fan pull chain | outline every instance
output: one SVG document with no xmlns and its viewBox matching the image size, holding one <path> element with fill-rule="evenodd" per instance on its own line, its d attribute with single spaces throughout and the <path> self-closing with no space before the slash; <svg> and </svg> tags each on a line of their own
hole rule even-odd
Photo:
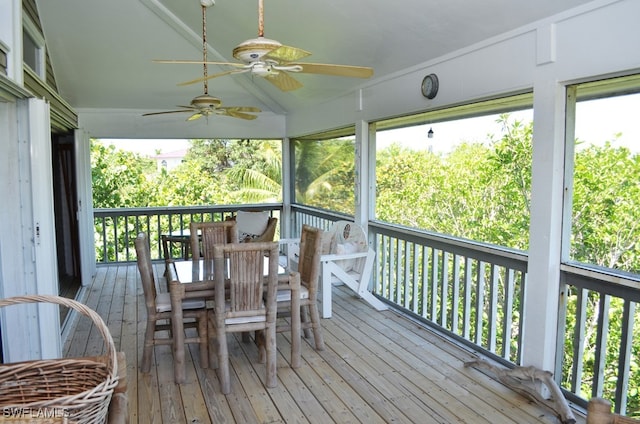
<svg viewBox="0 0 640 424">
<path fill-rule="evenodd" d="M 263 0 L 258 0 L 258 36 L 260 37 L 264 37 L 264 9 Z"/>
<path fill-rule="evenodd" d="M 207 56 L 206 29 L 206 6 L 202 4 L 202 22 L 203 26 L 202 30 L 203 36 L 203 60 L 204 90 L 204 94 L 208 94 L 208 88 L 207 77 L 208 75 Z"/>
</svg>

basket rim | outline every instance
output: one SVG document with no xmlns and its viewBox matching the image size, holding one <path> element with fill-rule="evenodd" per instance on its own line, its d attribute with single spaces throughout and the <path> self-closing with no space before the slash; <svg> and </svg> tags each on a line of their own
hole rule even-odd
<svg viewBox="0 0 640 424">
<path fill-rule="evenodd" d="M 106 345 L 106 350 L 105 355 L 107 359 L 107 366 L 109 370 L 109 380 L 114 380 L 117 384 L 118 375 L 117 353 L 113 339 L 107 325 L 98 313 L 86 305 L 76 300 L 54 295 L 21 295 L 0 299 L 0 308 L 7 306 L 13 305 L 35 303 L 51 303 L 65 306 L 78 312 L 92 320 L 94 324 L 99 331 Z M 41 359 L 36 361 L 56 361 L 60 359 Z M 0 364 L 6 366 L 10 366 L 11 362 L 7 364 Z M 73 359 L 83 359 L 81 358 L 70 358 Z"/>
<path fill-rule="evenodd" d="M 34 400 L 29 403 L 29 399 L 9 399 L 7 403 L 0 405 L 4 408 L 59 408 L 70 413 L 70 417 L 80 423 L 88 423 L 103 422 L 108 413 L 108 407 L 119 379 L 117 357 L 114 341 L 106 324 L 97 312 L 78 301 L 71 299 L 53 295 L 25 295 L 0 299 L 0 307 L 29 303 L 52 303 L 68 307 L 91 319 L 103 338 L 106 346 L 106 354 L 92 357 L 44 359 L 11 363 L 1 365 L 4 370 L 10 372 L 12 367 L 16 368 L 23 367 L 28 368 L 40 365 L 43 370 L 45 363 L 53 368 L 58 367 L 61 371 L 65 365 L 88 361 L 104 365 L 106 369 L 105 375 L 100 375 L 98 383 L 91 383 L 91 387 L 78 392 L 42 399 L 38 399 L 36 395 Z"/>
</svg>

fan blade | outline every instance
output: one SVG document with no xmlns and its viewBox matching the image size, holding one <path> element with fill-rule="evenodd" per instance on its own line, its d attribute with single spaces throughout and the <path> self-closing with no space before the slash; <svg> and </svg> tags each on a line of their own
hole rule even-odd
<svg viewBox="0 0 640 424">
<path fill-rule="evenodd" d="M 278 71 L 278 73 L 269 75 L 265 77 L 265 79 L 283 91 L 292 91 L 302 87 L 303 85 L 298 81 L 294 78 L 289 75 L 284 71 Z"/>
<path fill-rule="evenodd" d="M 347 65 L 321 64 L 317 63 L 290 63 L 286 65 L 295 65 L 303 67 L 300 72 L 305 73 L 321 74 L 326 75 L 363 78 L 370 78 L 373 74 L 373 69 L 368 67 L 363 67 Z"/>
<path fill-rule="evenodd" d="M 188 110 L 180 110 L 166 111 L 160 112 L 146 113 L 141 116 L 147 116 L 164 114 L 181 113 L 187 112 L 191 112 L 193 110 Z"/>
<path fill-rule="evenodd" d="M 197 64 L 201 65 L 205 64 L 212 65 L 223 65 L 228 66 L 241 67 L 245 66 L 244 64 L 235 62 L 214 62 L 199 60 L 163 60 L 156 59 L 152 60 L 153 63 L 174 64 Z"/>
<path fill-rule="evenodd" d="M 251 120 L 255 119 L 258 117 L 244 112 L 250 112 L 257 113 L 262 111 L 258 107 L 244 106 L 231 106 L 229 107 L 221 107 L 215 110 L 217 114 L 219 114 L 242 119 Z"/>
<path fill-rule="evenodd" d="M 227 71 L 215 74 L 209 75 L 206 77 L 201 77 L 191 80 L 183 82 L 177 84 L 178 86 L 182 86 L 189 85 L 201 82 L 207 81 L 214 78 L 234 73 L 241 72 L 245 72 L 243 71 L 234 70 L 231 70 Z"/>
<path fill-rule="evenodd" d="M 224 109 L 242 112 L 249 112 L 258 113 L 263 111 L 259 108 L 257 107 L 245 106 L 238 106 L 234 107 L 232 106 L 230 107 L 225 107 L 221 108 Z"/>
<path fill-rule="evenodd" d="M 264 55 L 261 59 L 272 59 L 281 62 L 290 62 L 296 60 L 298 60 L 311 55 L 311 53 L 307 51 L 294 47 L 282 45 L 282 46 L 270 51 Z"/>
<path fill-rule="evenodd" d="M 181 86 L 188 85 L 209 80 L 214 78 L 237 73 L 243 73 L 249 71 L 248 67 L 247 69 L 242 69 L 238 70 L 236 69 L 223 72 L 215 74 L 209 75 L 206 77 L 202 77 L 188 81 L 179 83 L 176 85 Z"/>
<path fill-rule="evenodd" d="M 241 112 L 234 110 L 236 108 L 230 108 L 226 109 L 224 108 L 218 111 L 218 113 L 224 115 L 232 117 L 237 118 L 248 120 L 253 120 L 257 118 L 257 116 L 242 112 Z"/>
<path fill-rule="evenodd" d="M 198 112 L 196 112 L 188 118 L 187 117 L 187 121 L 192 121 L 200 118 L 204 115 L 202 113 Z"/>
</svg>

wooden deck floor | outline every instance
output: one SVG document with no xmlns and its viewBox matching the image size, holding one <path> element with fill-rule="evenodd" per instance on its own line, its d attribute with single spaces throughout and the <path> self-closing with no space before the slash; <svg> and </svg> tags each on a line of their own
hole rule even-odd
<svg viewBox="0 0 640 424">
<path fill-rule="evenodd" d="M 118 350 L 126 352 L 130 423 L 361 423 L 452 423 L 495 424 L 559 423 L 553 412 L 536 405 L 476 369 L 463 367 L 463 363 L 475 358 L 470 352 L 393 311 L 377 312 L 342 287 L 334 287 L 334 310 L 332 319 L 322 320 L 326 350 L 314 351 L 311 342 L 304 339 L 302 351 L 303 366 L 296 370 L 289 368 L 289 334 L 278 334 L 278 387 L 273 389 L 264 388 L 264 365 L 256 363 L 257 351 L 253 343 L 243 343 L 236 338 L 229 343 L 232 366 L 232 394 L 222 396 L 215 370 L 201 368 L 197 346 L 190 346 L 187 357 L 187 384 L 174 385 L 171 349 L 164 346 L 156 347 L 151 374 L 141 374 L 138 369 L 146 320 L 141 286 L 136 265 L 99 267 L 93 285 L 84 291 L 81 300 L 100 313 L 109 326 Z M 101 353 L 101 338 L 85 318 L 80 318 L 65 331 L 65 356 L 97 355 Z M 584 424 L 584 417 L 578 416 L 578 423 Z M 161 276 L 163 268 L 157 267 L 157 274 Z"/>
</svg>

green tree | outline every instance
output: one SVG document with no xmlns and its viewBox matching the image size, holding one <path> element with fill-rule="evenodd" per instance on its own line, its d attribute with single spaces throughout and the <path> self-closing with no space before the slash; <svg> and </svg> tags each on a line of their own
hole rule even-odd
<svg viewBox="0 0 640 424">
<path fill-rule="evenodd" d="M 296 202 L 308 205 L 350 214 L 354 214 L 355 149 L 353 137 L 339 139 L 323 140 L 294 140 L 295 172 L 294 176 L 295 198 Z"/>
<path fill-rule="evenodd" d="M 485 143 L 462 143 L 447 155 L 438 155 L 425 150 L 412 150 L 393 145 L 377 153 L 376 179 L 377 192 L 376 201 L 376 217 L 383 220 L 465 238 L 525 250 L 528 246 L 529 208 L 531 179 L 532 123 L 524 124 L 518 121 L 511 122 L 508 115 L 501 115 L 497 122 L 502 124 L 503 131 L 498 139 L 491 135 Z"/>
<path fill-rule="evenodd" d="M 237 189 L 231 194 L 235 203 L 245 203 L 278 202 L 282 201 L 282 144 L 280 140 L 252 140 L 251 143 L 244 143 L 251 148 L 251 154 L 240 155 L 237 165 L 229 168 L 226 172 L 229 179 Z"/>
<path fill-rule="evenodd" d="M 572 227 L 571 257 L 578 261 L 638 273 L 640 272 L 640 234 L 638 204 L 640 197 L 640 156 L 633 154 L 626 147 L 614 147 L 615 140 L 605 142 L 603 146 L 593 146 L 577 151 L 575 160 Z"/>
<path fill-rule="evenodd" d="M 150 205 L 153 184 L 149 177 L 155 170 L 155 162 L 137 154 L 117 149 L 113 146 L 107 146 L 97 140 L 91 140 L 91 155 L 93 202 L 95 208 L 137 207 Z"/>
</svg>

